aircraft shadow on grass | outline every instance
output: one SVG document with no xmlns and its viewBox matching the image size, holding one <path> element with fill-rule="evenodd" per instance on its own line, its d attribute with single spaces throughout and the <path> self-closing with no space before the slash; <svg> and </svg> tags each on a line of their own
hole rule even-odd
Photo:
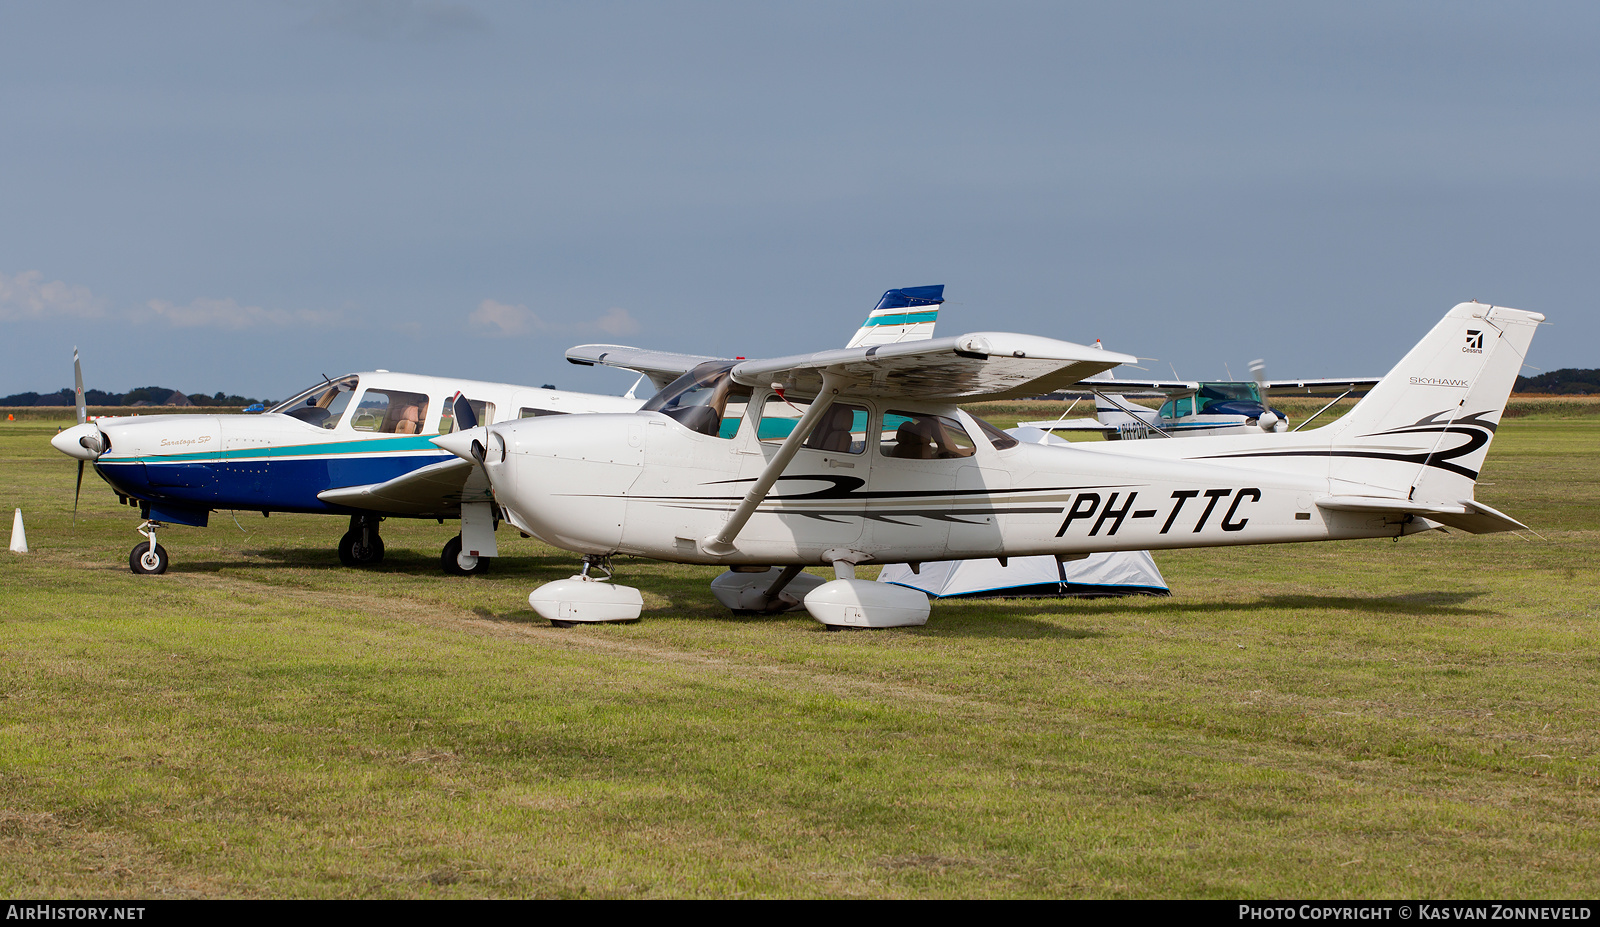
<svg viewBox="0 0 1600 927">
<path fill-rule="evenodd" d="M 210 573 L 230 568 L 273 569 L 321 569 L 347 571 L 332 552 L 308 548 L 275 547 L 240 551 L 238 558 L 210 561 L 188 561 L 172 564 L 168 571 L 175 574 Z M 493 577 L 543 580 L 564 578 L 572 573 L 570 559 L 559 555 L 495 558 Z M 426 575 L 430 568 L 437 565 L 439 558 L 426 552 L 390 548 L 383 563 L 363 568 L 363 574 Z"/>
</svg>

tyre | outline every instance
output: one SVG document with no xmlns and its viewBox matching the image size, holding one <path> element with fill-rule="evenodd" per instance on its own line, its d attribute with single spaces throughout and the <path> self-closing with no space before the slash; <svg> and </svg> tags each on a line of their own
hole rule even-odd
<svg viewBox="0 0 1600 927">
<path fill-rule="evenodd" d="M 169 564 L 168 553 L 160 544 L 156 544 L 152 553 L 149 542 L 143 540 L 130 551 L 129 566 L 133 573 L 141 575 L 157 575 L 165 573 Z"/>
<path fill-rule="evenodd" d="M 362 544 L 360 532 L 352 531 L 346 533 L 341 539 L 338 546 L 338 553 L 341 563 L 349 567 L 363 567 L 374 566 L 382 562 L 384 554 L 384 544 L 374 531 L 369 544 Z"/>
<path fill-rule="evenodd" d="M 460 565 L 458 558 L 462 548 L 462 537 L 458 535 L 445 544 L 441 554 L 441 568 L 448 575 L 466 576 L 471 575 L 481 575 L 489 570 L 490 557 L 479 557 L 475 566 L 470 569 L 463 569 Z"/>
</svg>

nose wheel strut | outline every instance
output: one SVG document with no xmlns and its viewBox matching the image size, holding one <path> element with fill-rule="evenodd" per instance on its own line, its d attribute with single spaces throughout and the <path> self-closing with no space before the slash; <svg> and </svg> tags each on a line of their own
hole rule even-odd
<svg viewBox="0 0 1600 927">
<path fill-rule="evenodd" d="M 161 523 L 147 520 L 138 526 L 136 531 L 146 539 L 133 547 L 129 556 L 129 564 L 131 572 L 141 575 L 157 575 L 165 573 L 169 565 L 168 552 L 157 542 L 156 532 Z"/>
</svg>

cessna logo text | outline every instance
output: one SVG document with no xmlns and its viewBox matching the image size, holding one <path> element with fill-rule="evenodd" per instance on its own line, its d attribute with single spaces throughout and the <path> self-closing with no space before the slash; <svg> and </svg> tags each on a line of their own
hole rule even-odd
<svg viewBox="0 0 1600 927">
<path fill-rule="evenodd" d="M 1468 329 L 1466 333 L 1466 346 L 1462 348 L 1463 353 L 1482 353 L 1483 345 L 1483 331 Z"/>
<path fill-rule="evenodd" d="M 1437 386 L 1459 388 L 1466 388 L 1470 387 L 1470 381 L 1453 379 L 1447 379 L 1424 377 L 1411 377 L 1409 381 L 1411 385 L 1426 386 Z"/>
</svg>

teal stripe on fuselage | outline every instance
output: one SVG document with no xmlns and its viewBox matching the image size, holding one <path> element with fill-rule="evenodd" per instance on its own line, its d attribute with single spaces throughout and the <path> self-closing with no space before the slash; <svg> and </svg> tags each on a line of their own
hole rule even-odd
<svg viewBox="0 0 1600 927">
<path fill-rule="evenodd" d="M 379 439 L 357 440 L 277 447 L 266 446 L 217 452 L 205 452 L 164 455 L 154 455 L 108 460 L 107 463 L 142 462 L 165 463 L 219 461 L 247 458 L 294 457 L 325 455 L 347 456 L 424 450 L 429 451 L 441 451 L 430 439 L 435 436 L 418 435 Z"/>
</svg>

